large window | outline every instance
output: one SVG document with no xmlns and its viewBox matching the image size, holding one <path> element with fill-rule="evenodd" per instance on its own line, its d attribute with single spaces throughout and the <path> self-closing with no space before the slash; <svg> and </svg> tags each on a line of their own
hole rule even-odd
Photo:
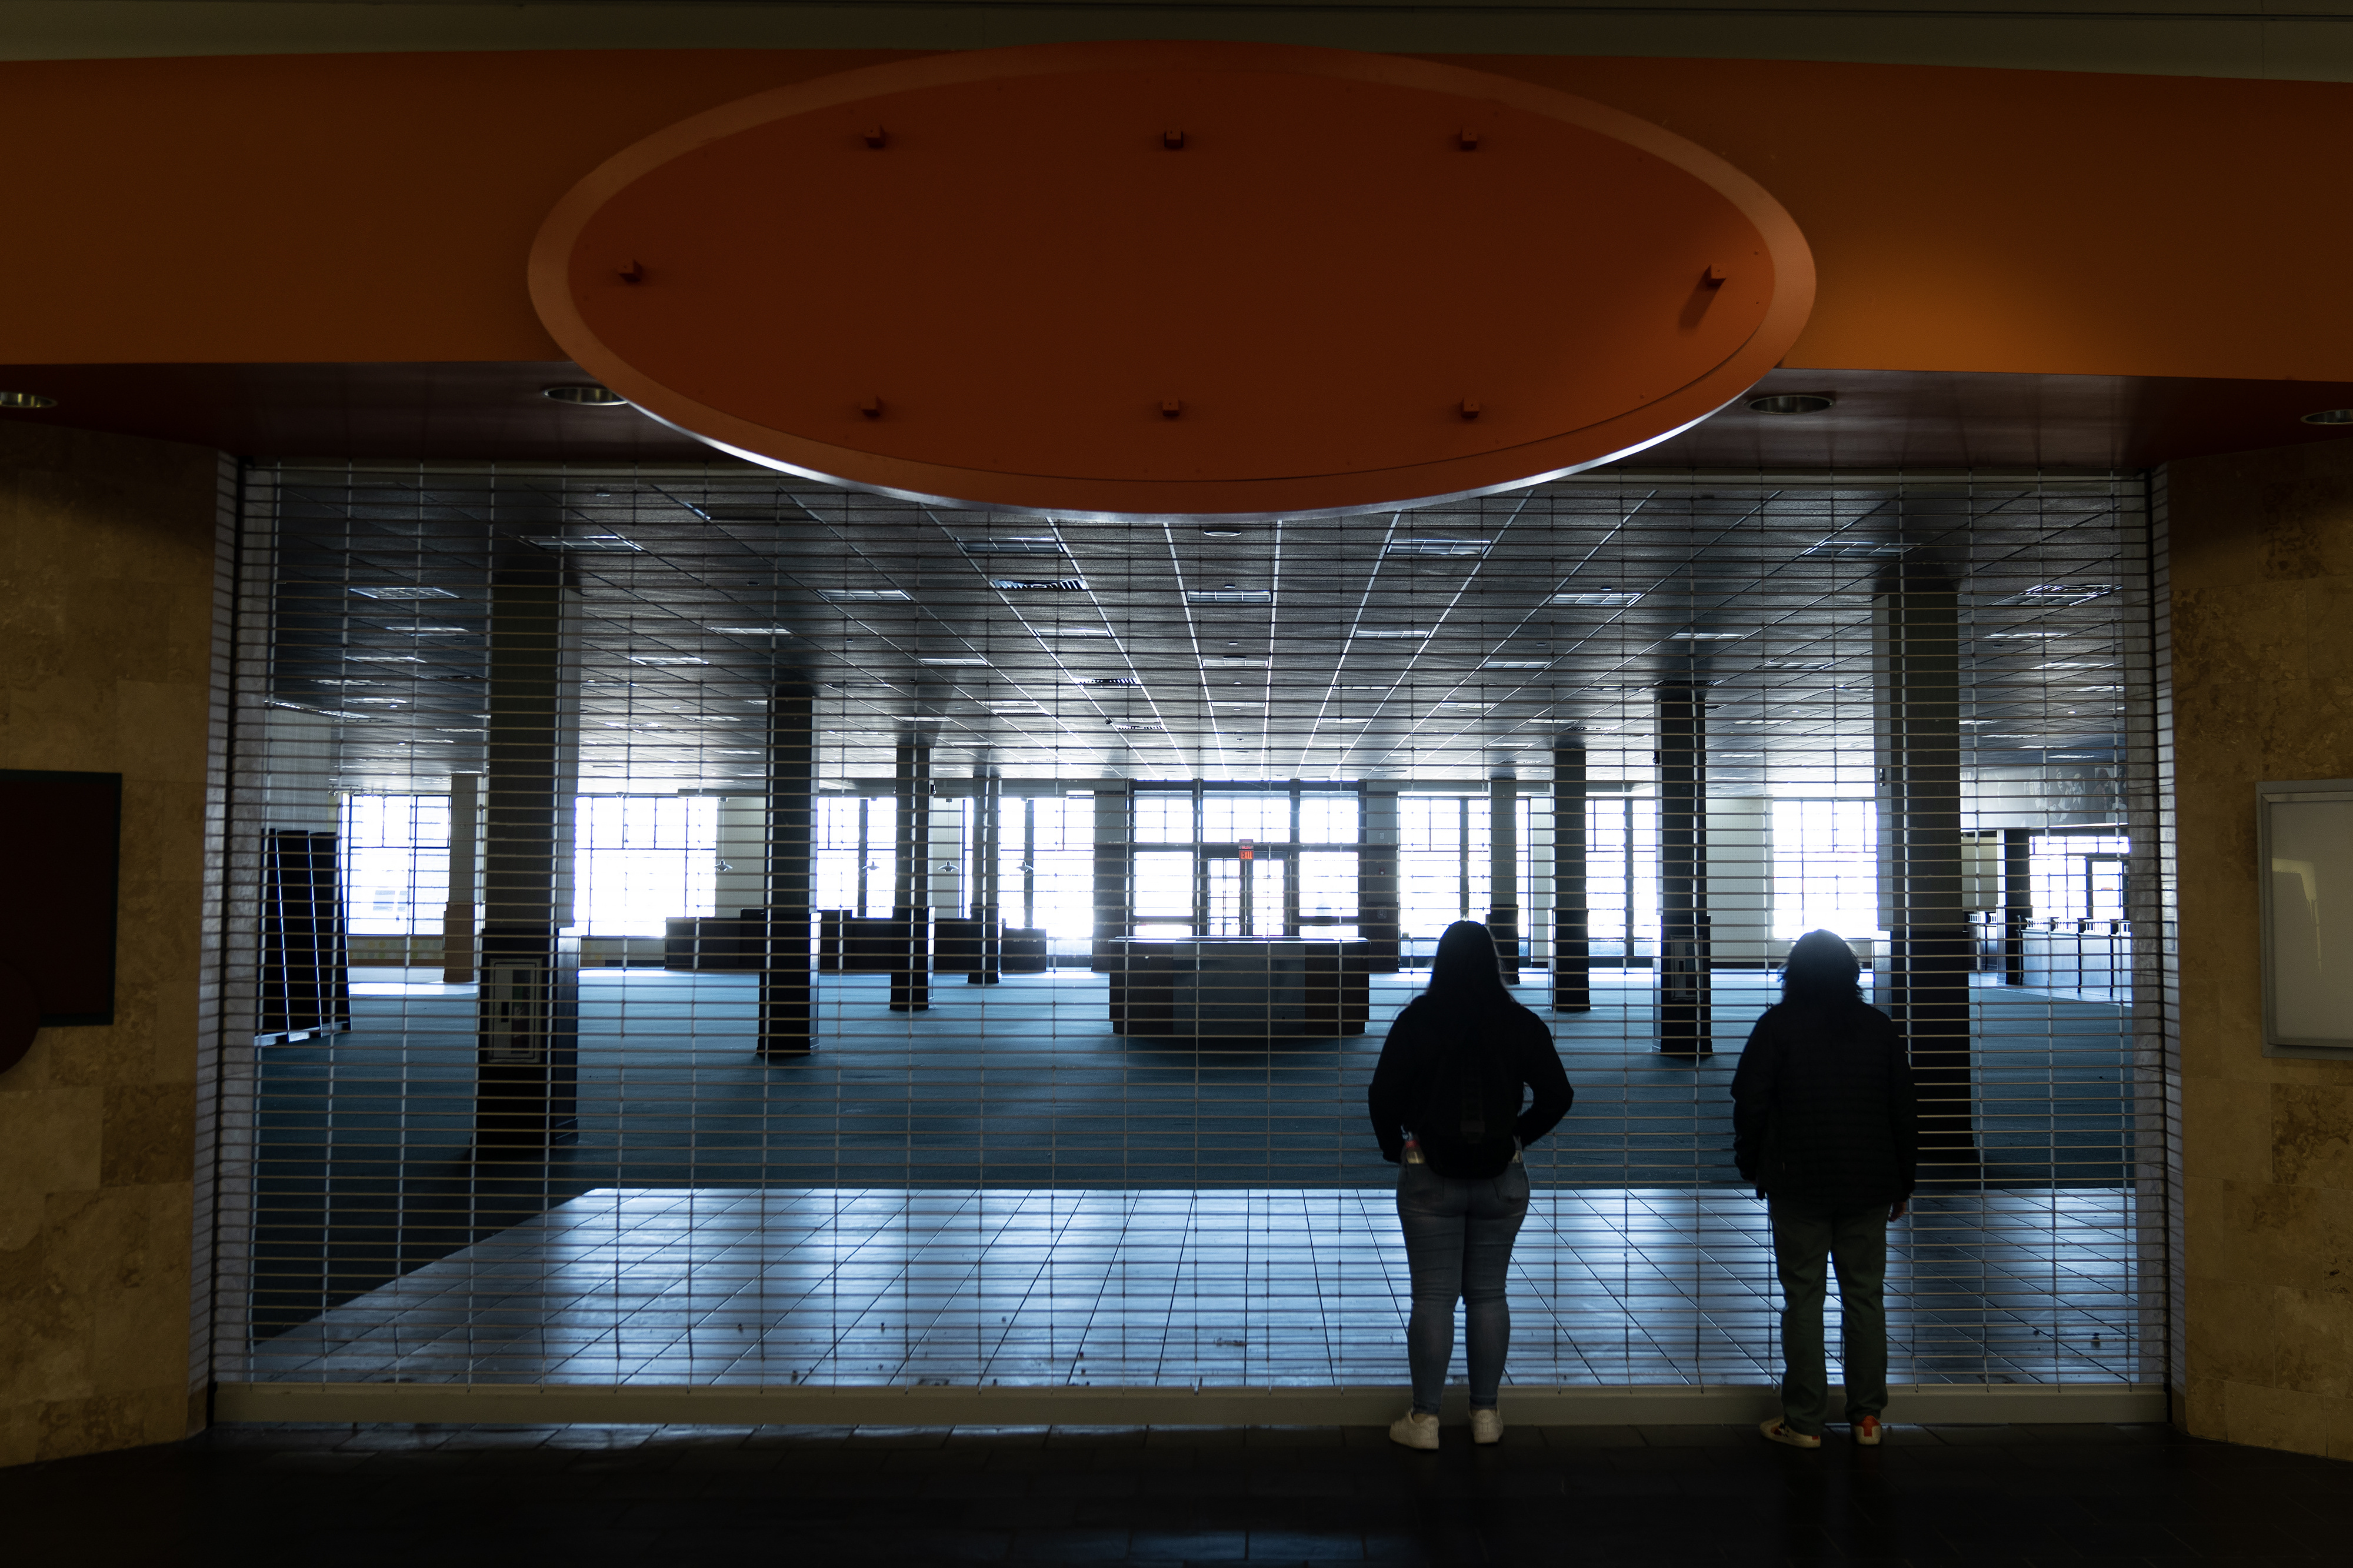
<svg viewBox="0 0 2353 1568">
<path fill-rule="evenodd" d="M 2029 841 L 2033 913 L 2041 920 L 2068 921 L 2116 921 L 2126 919 L 2126 869 L 2129 839 L 2120 836 L 2071 835 L 2037 835 Z"/>
<path fill-rule="evenodd" d="M 1588 924 L 1591 952 L 1598 957 L 1614 957 L 1625 962 L 1654 955 L 1660 915 L 1657 879 L 1659 850 L 1657 802 L 1644 796 L 1588 797 L 1587 804 L 1587 884 Z"/>
<path fill-rule="evenodd" d="M 1277 789 L 1140 788 L 1134 800 L 1134 930 L 1138 936 L 1311 936 L 1354 940 L 1357 935 L 1357 879 L 1362 809 L 1355 791 L 1300 787 Z"/>
<path fill-rule="evenodd" d="M 823 910 L 846 910 L 860 917 L 888 918 L 893 903 L 896 868 L 896 802 L 892 798 L 830 795 L 818 799 L 816 823 L 815 906 Z"/>
<path fill-rule="evenodd" d="M 712 914 L 717 856 L 717 802 L 711 797 L 584 795 L 575 802 L 575 930 L 584 936 L 662 936 L 668 918 Z"/>
<path fill-rule="evenodd" d="M 1000 800 L 998 883 L 999 917 L 1009 926 L 1044 930 L 1051 952 L 1084 952 L 1093 935 L 1093 798 L 1089 796 L 1004 797 Z"/>
<path fill-rule="evenodd" d="M 343 797 L 339 824 L 347 930 L 357 935 L 439 932 L 448 892 L 449 809 L 448 795 L 355 794 Z"/>
<path fill-rule="evenodd" d="M 1788 941 L 1824 928 L 1850 940 L 1870 938 L 1878 929 L 1876 806 L 1873 800 L 1851 799 L 1776 799 L 1771 805 L 1772 935 Z"/>
</svg>

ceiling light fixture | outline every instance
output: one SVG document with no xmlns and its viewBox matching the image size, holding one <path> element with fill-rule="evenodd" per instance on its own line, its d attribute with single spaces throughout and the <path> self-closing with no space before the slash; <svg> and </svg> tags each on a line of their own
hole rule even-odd
<svg viewBox="0 0 2353 1568">
<path fill-rule="evenodd" d="M 1432 629 L 1405 628 L 1359 628 L 1354 635 L 1360 637 L 1377 639 L 1414 639 L 1428 638 L 1435 634 Z"/>
<path fill-rule="evenodd" d="M 1088 584 L 1082 578 L 1062 578 L 1059 579 L 989 579 L 989 585 L 995 589 L 1006 592 L 1042 591 L 1047 592 L 1086 592 Z"/>
<path fill-rule="evenodd" d="M 451 591 L 437 587 L 392 585 L 353 586 L 349 591 L 355 595 L 380 601 L 438 599 L 454 599 L 459 595 Z"/>
<path fill-rule="evenodd" d="M 1490 542 L 1442 537 L 1394 539 L 1384 545 L 1382 553 L 1386 557 L 1473 557 L 1483 555 L 1490 547 Z"/>
<path fill-rule="evenodd" d="M 1008 536 L 996 538 L 961 539 L 955 541 L 959 549 L 967 555 L 1002 555 L 1061 556 L 1068 552 L 1060 540 L 1050 536 Z"/>
<path fill-rule="evenodd" d="M 919 656 L 918 662 L 927 666 L 952 667 L 987 667 L 989 662 L 986 658 L 961 656 L 946 656 L 930 657 Z"/>
<path fill-rule="evenodd" d="M 2337 408 L 2312 412 L 2300 416 L 2300 422 L 2316 426 L 2332 426 L 2353 425 L 2353 408 Z"/>
<path fill-rule="evenodd" d="M 1643 595 L 1639 592 L 1621 591 L 1606 589 L 1574 590 L 1554 593 L 1548 600 L 1549 605 L 1561 606 L 1620 607 L 1630 605 L 1640 601 Z"/>
<path fill-rule="evenodd" d="M 1229 584 L 1218 589 L 1187 591 L 1186 596 L 1187 603 L 1197 605 L 1249 605 L 1271 603 L 1271 591 L 1265 589 L 1242 589 Z"/>
<path fill-rule="evenodd" d="M 628 406 L 628 399 L 602 385 L 590 384 L 553 385 L 542 389 L 542 395 L 554 401 L 578 406 L 605 408 Z"/>
<path fill-rule="evenodd" d="M 577 536 L 526 536 L 525 542 L 542 549 L 555 551 L 619 553 L 643 552 L 643 546 L 617 534 L 595 534 Z"/>
<path fill-rule="evenodd" d="M 777 626 L 713 626 L 708 629 L 719 635 L 764 637 L 788 637 L 794 635 L 789 628 Z"/>
<path fill-rule="evenodd" d="M 1242 531 L 1239 529 L 1208 527 L 1204 527 L 1200 531 L 1205 537 L 1224 539 L 1243 537 Z"/>
<path fill-rule="evenodd" d="M 1835 403 L 1837 395 L 1831 393 L 1766 395 L 1749 400 L 1746 405 L 1750 412 L 1781 416 L 1815 414 L 1829 410 Z"/>
<path fill-rule="evenodd" d="M 679 655 L 649 655 L 646 656 L 628 656 L 631 663 L 642 666 L 706 666 L 710 661 L 698 657 Z"/>
<path fill-rule="evenodd" d="M 911 597 L 905 591 L 893 588 L 818 588 L 814 591 L 821 600 L 831 603 L 905 602 Z"/>
</svg>

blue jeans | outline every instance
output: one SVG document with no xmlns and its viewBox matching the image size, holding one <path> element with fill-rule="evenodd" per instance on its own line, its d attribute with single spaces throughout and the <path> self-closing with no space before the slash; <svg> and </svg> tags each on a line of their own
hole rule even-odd
<svg viewBox="0 0 2353 1568">
<path fill-rule="evenodd" d="M 1861 1209 L 1828 1214 L 1776 1202 L 1768 1205 L 1778 1276 L 1784 1295 L 1781 1336 L 1785 1372 L 1781 1393 L 1785 1422 L 1793 1431 L 1819 1436 L 1828 1417 L 1829 1392 L 1823 1321 L 1828 1273 L 1835 1268 L 1841 1299 L 1846 1419 L 1883 1415 L 1888 1401 L 1884 1285 L 1889 1205 L 1883 1202 Z"/>
<path fill-rule="evenodd" d="M 1529 1207 L 1529 1184 L 1525 1164 L 1514 1161 L 1501 1175 L 1487 1179 L 1450 1178 L 1419 1163 L 1402 1165 L 1398 1190 L 1398 1205 L 1409 1265 L 1413 1300 L 1407 1338 L 1415 1410 L 1437 1414 L 1452 1350 L 1454 1305 L 1459 1298 L 1465 1303 L 1470 1405 L 1474 1408 L 1495 1408 L 1508 1346 L 1509 1315 L 1505 1291 L 1511 1249 Z"/>
</svg>

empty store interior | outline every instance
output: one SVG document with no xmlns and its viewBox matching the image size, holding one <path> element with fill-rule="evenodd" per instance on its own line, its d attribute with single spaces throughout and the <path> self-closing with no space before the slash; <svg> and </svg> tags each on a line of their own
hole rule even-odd
<svg viewBox="0 0 2353 1568">
<path fill-rule="evenodd" d="M 1890 1279 L 1898 1382 L 2145 1384 L 2161 1377 L 2150 1049 L 2135 1023 L 2162 985 L 2161 956 L 2127 934 L 2162 893 L 2147 479 L 2141 474 L 1647 472 L 1622 468 L 1484 500 L 1318 521 L 1113 522 L 927 507 L 719 462 L 666 467 L 278 465 L 248 470 L 242 505 L 230 894 L 262 911 L 228 962 L 233 1006 L 252 1009 L 250 1246 L 222 1298 L 224 1379 L 565 1384 L 1319 1384 L 1387 1381 L 1406 1303 L 1384 1165 L 1363 1105 L 1384 1032 L 1451 921 L 1486 923 L 1516 994 L 1551 1027 L 1577 1094 L 1569 1120 L 1527 1153 L 1538 1199 L 1515 1265 L 1515 1381 L 1548 1385 L 1771 1381 L 1776 1363 L 1763 1209 L 1731 1168 L 1729 1079 L 1791 940 L 1833 929 L 1865 958 L 1867 994 L 1905 1026 L 1922 1087 L 1927 1180 Z"/>
</svg>

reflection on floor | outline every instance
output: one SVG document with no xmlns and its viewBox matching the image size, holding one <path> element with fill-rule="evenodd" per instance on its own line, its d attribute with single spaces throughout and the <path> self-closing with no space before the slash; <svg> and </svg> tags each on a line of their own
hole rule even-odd
<svg viewBox="0 0 2353 1568">
<path fill-rule="evenodd" d="M 432 1263 L 260 1345 L 242 1376 L 259 1379 L 597 1384 L 1259 1385 L 1401 1383 L 1405 1267 L 1391 1194 L 1386 1191 L 602 1190 Z M 1514 1257 L 1512 1382 L 1538 1386 L 1775 1382 L 1778 1372 L 1770 1255 L 1760 1203 L 1727 1190 L 1555 1191 L 1540 1191 Z M 1891 1233 L 1892 1381 L 2076 1383 L 2142 1378 L 2132 1194 L 2111 1188 L 1931 1196 Z"/>
</svg>

